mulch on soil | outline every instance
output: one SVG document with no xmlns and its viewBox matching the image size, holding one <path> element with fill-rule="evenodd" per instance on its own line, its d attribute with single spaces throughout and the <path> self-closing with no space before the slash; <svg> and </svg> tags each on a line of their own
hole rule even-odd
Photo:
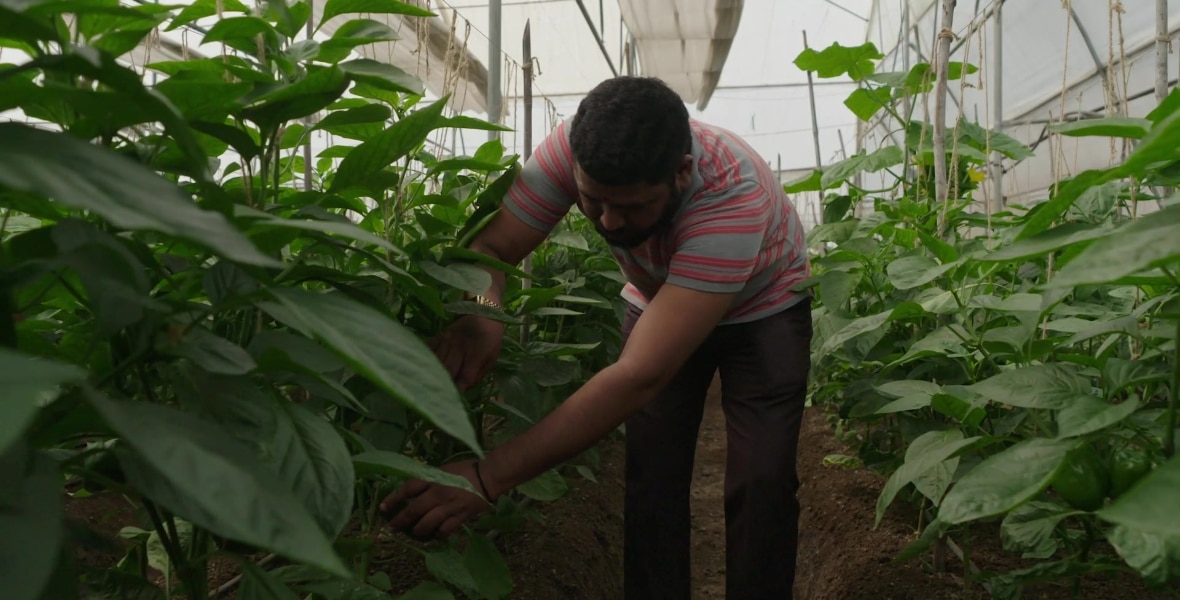
<svg viewBox="0 0 1180 600">
<path fill-rule="evenodd" d="M 944 572 L 933 572 L 928 555 L 898 564 L 892 560 L 916 535 L 917 514 L 899 500 L 873 530 L 874 509 L 884 479 L 873 472 L 822 465 L 825 455 L 853 453 L 838 442 L 821 409 L 810 408 L 805 416 L 798 458 L 803 508 L 796 598 L 802 600 L 959 600 L 988 598 L 977 582 L 965 582 L 963 565 L 950 553 Z M 522 530 L 496 537 L 514 576 L 512 600 L 614 600 L 622 598 L 622 546 L 623 452 L 621 440 L 613 439 L 599 444 L 600 468 L 595 474 L 598 483 L 571 477 L 569 494 L 555 502 L 532 506 L 539 518 L 527 521 Z M 700 435 L 692 497 L 694 599 L 723 600 L 725 579 L 723 489 L 725 457 L 725 427 L 717 384 L 710 392 Z M 67 515 L 84 523 L 114 542 L 122 525 L 139 524 L 132 505 L 114 494 L 102 494 L 88 498 L 67 499 Z M 380 536 L 373 570 L 387 573 L 396 593 L 429 576 L 413 544 L 387 534 Z M 974 527 L 969 549 L 971 561 L 985 572 L 1004 572 L 1028 565 L 1000 548 L 997 523 Z M 1153 600 L 1169 596 L 1149 593 L 1132 575 L 1090 579 L 1084 582 L 1077 597 L 1098 600 Z M 1023 598 L 1039 600 L 1073 599 L 1069 585 L 1058 583 L 1026 588 Z M 83 565 L 109 566 L 119 559 L 120 553 L 85 551 L 78 556 Z M 211 571 L 212 585 L 220 585 L 235 575 L 231 564 L 218 562 Z"/>
</svg>

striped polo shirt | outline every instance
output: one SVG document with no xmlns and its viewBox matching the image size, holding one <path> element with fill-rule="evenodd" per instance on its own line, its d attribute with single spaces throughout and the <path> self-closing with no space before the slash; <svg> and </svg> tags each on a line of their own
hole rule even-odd
<svg viewBox="0 0 1180 600">
<path fill-rule="evenodd" d="M 632 249 L 610 247 L 627 281 L 621 296 L 642 310 L 664 282 L 705 292 L 738 293 L 738 297 L 720 324 L 746 323 L 782 311 L 803 299 L 805 293 L 792 292 L 790 288 L 810 276 L 803 225 L 772 170 L 745 141 L 732 132 L 692 119 L 694 169 L 691 184 L 671 226 Z M 569 141 L 570 120 L 563 121 L 536 149 L 505 196 L 503 206 L 527 224 L 543 232 L 550 232 L 578 200 L 574 174 L 574 161 Z"/>
</svg>

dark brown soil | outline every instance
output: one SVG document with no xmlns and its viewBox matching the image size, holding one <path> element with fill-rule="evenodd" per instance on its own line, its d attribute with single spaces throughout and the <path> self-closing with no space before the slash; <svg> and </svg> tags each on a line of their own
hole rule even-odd
<svg viewBox="0 0 1180 600">
<path fill-rule="evenodd" d="M 895 503 L 878 529 L 872 529 L 875 503 L 884 480 L 869 471 L 823 465 L 824 456 L 853 453 L 838 442 L 820 409 L 808 409 L 800 442 L 799 467 L 803 508 L 796 598 L 810 600 L 960 600 L 989 597 L 977 581 L 965 581 L 963 564 L 949 552 L 944 572 L 933 572 L 929 554 L 900 564 L 892 558 L 915 537 L 917 515 L 899 500 Z M 598 445 L 601 461 L 595 483 L 571 475 L 569 493 L 557 502 L 531 505 L 537 518 L 528 520 L 522 530 L 495 537 L 513 573 L 512 600 L 612 600 L 621 598 L 623 461 L 622 441 L 613 439 Z M 722 600 L 725 582 L 723 492 L 725 453 L 725 426 L 716 385 L 711 392 L 701 430 L 693 492 L 693 574 L 696 600 Z M 1076 597 L 1064 583 L 1026 588 L 1024 599 L 1156 600 L 1169 596 L 1150 593 L 1130 575 L 1104 580 L 1085 581 Z M 129 523 L 145 528 L 130 504 L 115 495 L 105 494 L 89 498 L 67 500 L 67 513 L 117 543 L 118 530 Z M 381 533 L 371 572 L 387 573 L 396 595 L 429 575 L 413 543 Z M 992 523 L 971 532 L 968 548 L 970 561 L 985 572 L 1002 572 L 1028 565 L 1000 549 L 997 526 Z M 122 555 L 86 549 L 78 554 L 83 565 L 110 566 Z M 211 564 L 211 583 L 219 586 L 235 575 L 230 563 Z"/>
</svg>

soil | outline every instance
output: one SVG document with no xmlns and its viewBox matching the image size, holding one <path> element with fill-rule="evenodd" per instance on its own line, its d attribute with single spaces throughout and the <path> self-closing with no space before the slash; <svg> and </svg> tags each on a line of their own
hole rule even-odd
<svg viewBox="0 0 1180 600">
<path fill-rule="evenodd" d="M 876 530 L 872 528 L 876 500 L 884 481 L 879 475 L 865 470 L 823 465 L 825 455 L 853 453 L 836 440 L 823 410 L 809 407 L 804 420 L 799 456 L 802 514 L 796 597 L 802 600 L 958 600 L 989 598 L 977 580 L 964 578 L 963 562 L 948 552 L 944 571 L 934 572 L 929 553 L 901 564 L 892 560 L 916 535 L 917 514 L 899 498 Z M 622 546 L 623 452 L 621 440 L 614 438 L 598 445 L 600 464 L 593 482 L 571 475 L 569 493 L 556 502 L 531 505 L 528 510 L 536 514 L 519 531 L 503 533 L 495 538 L 513 574 L 512 600 L 612 600 L 622 598 Z M 692 501 L 694 600 L 723 600 L 725 584 L 723 490 L 725 455 L 725 425 L 716 384 L 710 393 L 700 434 Z M 1081 598 L 1100 600 L 1152 600 L 1170 597 L 1150 592 L 1130 574 L 1086 579 L 1075 596 L 1067 583 L 1027 586 L 1022 598 L 1038 600 Z M 67 500 L 67 514 L 119 545 L 118 530 L 128 524 L 147 528 L 129 503 L 111 493 Z M 372 571 L 388 574 L 395 596 L 429 575 L 415 543 L 388 535 L 380 535 Z M 997 524 L 976 525 L 967 546 L 971 562 L 984 572 L 1004 572 L 1029 565 L 1000 548 Z M 121 552 L 84 549 L 78 552 L 81 564 L 109 567 L 121 556 Z M 231 579 L 236 571 L 229 562 L 211 564 L 211 584 L 216 587 Z"/>
</svg>

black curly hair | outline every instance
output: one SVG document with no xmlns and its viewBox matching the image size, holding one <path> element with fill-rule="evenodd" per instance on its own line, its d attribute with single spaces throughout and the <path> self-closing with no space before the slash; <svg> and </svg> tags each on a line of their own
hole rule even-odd
<svg viewBox="0 0 1180 600">
<path fill-rule="evenodd" d="M 692 139 L 687 108 L 681 98 L 661 80 L 649 77 L 619 76 L 601 82 L 582 100 L 571 124 L 570 141 L 574 158 L 585 173 L 602 185 L 623 185 L 672 183 L 683 156 L 692 151 Z"/>
</svg>

